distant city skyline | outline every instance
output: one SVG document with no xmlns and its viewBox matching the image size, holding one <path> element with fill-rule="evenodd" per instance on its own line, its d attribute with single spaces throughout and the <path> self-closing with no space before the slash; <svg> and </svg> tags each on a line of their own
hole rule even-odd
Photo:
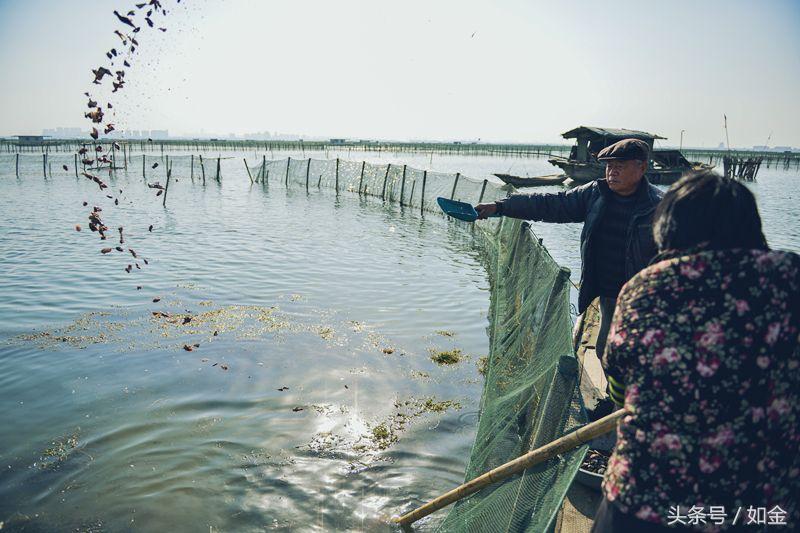
<svg viewBox="0 0 800 533">
<path fill-rule="evenodd" d="M 726 139 L 722 115 L 726 115 L 731 146 L 800 146 L 800 53 L 800 2 L 729 0 L 642 2 L 636 0 L 555 2 L 512 0 L 491 3 L 470 1 L 378 3 L 361 0 L 292 3 L 253 1 L 163 0 L 171 14 L 163 21 L 167 33 L 142 28 L 138 53 L 126 75 L 126 88 L 111 96 L 115 106 L 109 116 L 121 130 L 168 130 L 177 137 L 245 136 L 260 132 L 299 132 L 291 135 L 321 138 L 417 139 L 533 143 L 564 143 L 559 134 L 579 125 L 645 130 L 669 137 L 664 146 L 683 146 L 714 147 Z M 105 53 L 120 41 L 112 32 L 120 26 L 112 10 L 128 11 L 133 3 L 99 0 L 0 0 L 0 135 L 35 134 L 58 125 L 77 127 L 86 108 L 84 91 L 96 91 L 90 70 L 107 63 Z"/>
<path fill-rule="evenodd" d="M 479 143 L 539 144 L 570 145 L 574 142 L 565 138 L 555 142 L 535 141 L 522 141 L 467 139 L 450 138 L 446 139 L 423 139 L 368 138 L 364 136 L 340 137 L 264 131 L 243 133 L 185 132 L 171 134 L 166 129 L 144 130 L 116 130 L 105 136 L 110 139 L 190 140 L 194 139 L 205 140 L 217 139 L 222 140 L 242 140 L 321 141 L 339 140 L 348 142 L 365 141 L 409 142 L 440 142 Z M 44 128 L 41 133 L 44 137 L 56 139 L 73 139 L 85 137 L 89 132 L 88 128 L 59 126 L 55 128 Z M 745 146 L 731 145 L 730 149 L 745 150 L 772 151 L 780 152 L 787 151 L 800 151 L 800 147 L 784 145 L 761 145 Z M 725 143 L 721 141 L 715 145 L 682 145 L 687 149 L 726 149 Z M 681 145 L 657 140 L 656 148 L 676 148 Z M 6 135 L 1 137 L 13 137 L 16 135 Z"/>
</svg>

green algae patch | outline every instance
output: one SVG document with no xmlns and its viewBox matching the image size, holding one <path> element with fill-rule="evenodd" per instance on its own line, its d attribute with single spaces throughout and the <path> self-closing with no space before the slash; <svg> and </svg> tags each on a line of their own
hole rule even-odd
<svg viewBox="0 0 800 533">
<path fill-rule="evenodd" d="M 455 334 L 455 332 L 448 330 L 438 330 L 434 332 L 438 335 L 448 337 L 453 337 Z"/>
<path fill-rule="evenodd" d="M 372 428 L 371 435 L 372 440 L 376 448 L 380 450 L 384 450 L 399 439 L 396 433 L 390 430 L 386 423 L 382 423 Z"/>
<path fill-rule="evenodd" d="M 430 359 L 438 365 L 451 365 L 459 363 L 465 356 L 460 349 L 456 348 L 451 350 L 444 350 L 430 349 L 431 354 Z"/>
</svg>

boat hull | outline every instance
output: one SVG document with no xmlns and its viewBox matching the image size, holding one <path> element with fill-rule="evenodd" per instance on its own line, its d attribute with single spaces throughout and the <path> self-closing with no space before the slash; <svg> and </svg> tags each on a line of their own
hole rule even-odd
<svg viewBox="0 0 800 533">
<path fill-rule="evenodd" d="M 558 185 L 564 182 L 567 177 L 565 174 L 558 174 L 545 176 L 529 177 L 522 177 L 505 174 L 493 174 L 505 183 L 513 186 L 519 188 L 550 185 Z"/>
</svg>

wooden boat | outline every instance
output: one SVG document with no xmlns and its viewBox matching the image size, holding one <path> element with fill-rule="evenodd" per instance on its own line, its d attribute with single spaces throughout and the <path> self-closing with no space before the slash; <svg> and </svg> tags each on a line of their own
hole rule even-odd
<svg viewBox="0 0 800 533">
<path fill-rule="evenodd" d="M 569 157 L 554 156 L 547 161 L 560 168 L 571 180 L 580 183 L 587 183 L 605 176 L 605 164 L 596 159 L 598 153 L 607 146 L 625 138 L 636 138 L 647 142 L 650 148 L 650 159 L 646 176 L 651 183 L 667 185 L 672 184 L 685 175 L 712 168 L 713 166 L 697 162 L 688 162 L 678 149 L 653 150 L 654 139 L 665 139 L 664 137 L 641 131 L 621 129 L 614 129 L 580 126 L 561 135 L 565 138 L 577 138 L 577 144 L 573 146 Z"/>
<path fill-rule="evenodd" d="M 549 185 L 558 185 L 564 182 L 567 177 L 565 174 L 557 174 L 532 177 L 522 177 L 506 174 L 495 173 L 494 175 L 503 181 L 504 183 L 512 185 L 518 188 Z"/>
</svg>

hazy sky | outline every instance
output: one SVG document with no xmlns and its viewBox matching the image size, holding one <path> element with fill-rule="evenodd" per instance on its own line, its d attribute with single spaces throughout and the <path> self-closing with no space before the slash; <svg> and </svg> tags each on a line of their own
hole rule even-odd
<svg viewBox="0 0 800 533">
<path fill-rule="evenodd" d="M 170 133 L 238 134 L 265 130 L 334 137 L 549 142 L 561 140 L 560 133 L 580 124 L 641 129 L 661 134 L 677 145 L 682 128 L 685 146 L 715 146 L 724 139 L 723 113 L 727 114 L 731 146 L 761 145 L 771 135 L 770 145 L 800 145 L 800 2 L 796 0 L 548 1 L 364 1 L 182 0 L 161 0 L 172 13 L 164 20 L 168 33 L 142 29 L 135 63 L 126 76 L 129 85 L 114 97 L 118 129 L 169 129 Z M 120 42 L 112 32 L 120 26 L 111 11 L 127 12 L 136 3 L 102 0 L 0 0 L 0 135 L 41 133 L 42 128 L 86 125 L 84 91 L 93 89 L 90 69 L 107 63 L 105 52 Z"/>
</svg>

